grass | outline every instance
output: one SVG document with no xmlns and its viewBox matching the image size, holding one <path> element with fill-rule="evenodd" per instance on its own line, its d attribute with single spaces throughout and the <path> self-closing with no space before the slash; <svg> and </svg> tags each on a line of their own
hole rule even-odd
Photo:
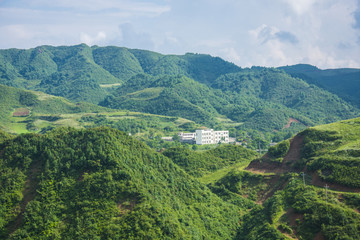
<svg viewBox="0 0 360 240">
<path fill-rule="evenodd" d="M 105 88 L 109 88 L 116 87 L 122 85 L 121 83 L 115 83 L 111 84 L 100 84 L 100 87 Z"/>
<path fill-rule="evenodd" d="M 202 183 L 207 184 L 214 183 L 223 177 L 227 174 L 233 169 L 242 170 L 246 167 L 248 166 L 249 162 L 242 162 L 229 166 L 228 166 L 210 174 L 205 175 L 197 179 Z"/>
<path fill-rule="evenodd" d="M 26 127 L 26 123 L 23 121 L 27 119 L 26 118 L 20 117 L 11 117 L 11 121 L 5 126 L 5 130 L 9 132 L 19 134 L 23 133 L 27 133 L 29 132 Z"/>
<path fill-rule="evenodd" d="M 127 96 L 135 100 L 148 100 L 156 98 L 160 95 L 164 88 L 165 87 L 157 87 L 155 88 L 147 88 L 142 90 L 127 94 Z"/>
<path fill-rule="evenodd" d="M 322 125 L 314 127 L 315 129 L 323 131 L 335 131 L 340 135 L 342 136 L 342 143 L 338 148 L 333 151 L 335 152 L 340 150 L 359 149 L 360 149 L 360 118 L 356 118 L 356 119 L 347 120 L 334 123 L 325 125 Z"/>
<path fill-rule="evenodd" d="M 216 119 L 220 122 L 226 127 L 230 128 L 232 127 L 236 127 L 244 124 L 241 122 L 235 122 L 228 118 L 224 117 L 217 117 Z"/>
</svg>

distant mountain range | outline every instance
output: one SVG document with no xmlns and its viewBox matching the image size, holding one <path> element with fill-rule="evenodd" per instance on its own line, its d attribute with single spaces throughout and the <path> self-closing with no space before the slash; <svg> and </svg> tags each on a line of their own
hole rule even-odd
<svg viewBox="0 0 360 240">
<path fill-rule="evenodd" d="M 360 69 L 350 69 L 321 70 L 309 65 L 299 65 L 277 68 L 256 67 L 243 69 L 220 58 L 202 54 L 164 55 L 149 51 L 116 47 L 92 47 L 83 44 L 69 47 L 40 46 L 29 50 L 12 49 L 0 50 L 0 84 L 26 89 L 35 90 L 62 97 L 75 102 L 84 101 L 101 105 L 107 107 L 187 118 L 210 127 L 220 126 L 223 121 L 233 121 L 240 129 L 254 129 L 267 132 L 296 131 L 312 125 L 327 123 L 359 116 L 360 96 Z"/>
<path fill-rule="evenodd" d="M 12 49 L 0 50 L 0 239 L 228 239 L 247 240 L 270 239 L 358 239 L 360 231 L 360 140 L 360 115 L 359 69 L 344 69 L 322 70 L 310 65 L 299 65 L 276 68 L 254 67 L 244 69 L 218 58 L 200 54 L 166 55 L 148 51 L 113 47 L 89 47 L 83 44 L 69 47 L 42 46 L 27 50 Z M 178 131 L 191 131 L 201 127 L 226 128 L 239 139 L 244 138 L 248 148 L 237 145 L 223 144 L 211 149 L 174 142 L 170 145 L 160 139 L 163 134 L 176 135 Z M 260 143 L 263 139 L 281 141 L 261 157 Z M 14 136 L 8 132 L 27 133 Z"/>
</svg>

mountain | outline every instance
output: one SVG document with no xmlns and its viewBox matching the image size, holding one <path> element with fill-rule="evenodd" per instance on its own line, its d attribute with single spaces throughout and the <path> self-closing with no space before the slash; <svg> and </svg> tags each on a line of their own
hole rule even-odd
<svg viewBox="0 0 360 240">
<path fill-rule="evenodd" d="M 107 128 L 99 128 L 84 130 L 77 130 L 69 128 L 60 128 L 44 135 L 32 134 L 1 138 L 0 173 L 0 226 L 2 239 L 24 239 L 28 238 L 47 239 L 180 239 L 188 238 L 199 239 L 233 239 L 239 226 L 240 207 L 223 201 L 202 184 L 192 178 L 166 157 L 150 149 L 145 145 L 122 132 Z"/>
<path fill-rule="evenodd" d="M 360 221 L 360 177 L 359 173 L 360 155 L 359 135 L 360 131 L 360 118 L 356 118 L 306 129 L 290 139 L 284 141 L 273 147 L 260 159 L 254 160 L 244 169 L 234 168 L 209 186 L 212 191 L 231 203 L 239 195 L 248 197 L 262 204 L 253 209 L 242 218 L 242 223 L 236 239 L 338 239 L 358 239 L 360 231 L 359 225 Z"/>
<path fill-rule="evenodd" d="M 217 120 L 224 116 L 232 121 L 242 123 L 242 129 L 256 129 L 268 132 L 283 130 L 291 119 L 298 124 L 289 124 L 289 126 L 298 130 L 302 129 L 306 126 L 323 123 L 327 123 L 358 116 L 359 110 L 338 97 L 318 87 L 309 84 L 302 80 L 292 77 L 280 70 L 263 68 L 259 70 L 246 69 L 239 72 L 223 75 L 213 81 L 211 86 L 204 85 L 190 78 L 180 75 L 174 76 L 164 75 L 156 77 L 144 74 L 136 75 L 121 86 L 113 90 L 112 95 L 106 98 L 100 105 L 112 108 L 122 108 L 145 112 L 174 116 L 182 116 L 192 120 L 212 126 L 216 125 Z"/>
<path fill-rule="evenodd" d="M 357 117 L 360 112 L 356 104 L 357 92 L 357 69 L 343 69 L 322 71 L 310 66 L 290 67 L 278 69 L 258 67 L 244 69 L 218 58 L 203 54 L 167 55 L 149 51 L 111 46 L 107 47 L 80 45 L 72 46 L 40 46 L 29 50 L 15 49 L 0 50 L 0 84 L 31 90 L 41 91 L 49 94 L 63 97 L 74 102 L 89 102 L 116 109 L 121 109 L 186 118 L 212 128 L 232 128 L 232 136 L 249 135 L 251 139 L 281 140 L 307 127 Z M 298 78 L 299 74 L 292 73 L 289 69 L 303 69 L 315 76 L 321 76 L 322 81 L 335 83 L 326 87 L 308 77 Z M 339 84 L 344 75 L 349 76 L 344 84 Z"/>
<path fill-rule="evenodd" d="M 12 49 L 0 50 L 0 84 L 45 92 L 49 94 L 65 97 L 73 101 L 85 101 L 96 103 L 104 99 L 107 93 L 103 86 L 114 84 L 120 84 L 137 74 L 146 73 L 153 75 L 168 74 L 170 75 L 179 74 L 194 78 L 199 81 L 204 82 L 211 81 L 222 74 L 236 71 L 240 68 L 219 58 L 214 58 L 208 55 L 202 55 L 188 54 L 183 56 L 167 55 L 158 54 L 154 52 L 116 47 L 98 47 L 96 46 L 90 47 L 82 43 L 81 45 L 56 47 L 50 46 L 40 46 L 36 48 L 26 50 L 20 49 Z"/>
<path fill-rule="evenodd" d="M 342 98 L 354 104 L 355 106 L 360 107 L 360 70 L 358 69 L 345 68 L 339 69 L 330 69 L 322 70 L 310 65 L 302 64 L 298 64 L 298 65 L 282 67 L 279 68 L 290 74 L 295 77 L 301 78 L 309 83 L 316 85 L 329 91 L 336 94 Z"/>
<path fill-rule="evenodd" d="M 226 101 L 215 95 L 210 88 L 191 79 L 182 75 L 172 76 L 174 75 L 165 75 L 158 77 L 153 77 L 149 75 L 140 74 L 133 77 L 120 87 L 113 91 L 113 95 L 105 99 L 100 105 L 117 109 L 129 109 L 135 111 L 146 112 L 156 114 L 183 117 L 193 120 L 197 122 L 210 124 L 215 121 L 214 116 L 219 116 L 215 108 L 221 108 L 220 104 L 226 104 Z"/>
</svg>

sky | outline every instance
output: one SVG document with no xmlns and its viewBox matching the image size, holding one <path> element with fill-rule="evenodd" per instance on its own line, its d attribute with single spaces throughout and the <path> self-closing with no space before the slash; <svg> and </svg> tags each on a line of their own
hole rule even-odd
<svg viewBox="0 0 360 240">
<path fill-rule="evenodd" d="M 15 48 L 27 49 L 42 45 L 74 45 L 82 43 L 89 45 L 125 47 L 150 50 L 166 54 L 202 53 L 220 57 L 241 67 L 262 66 L 273 67 L 303 63 L 314 65 L 322 69 L 337 68 L 360 68 L 360 0 L 216 0 L 55 0 L 0 0 L 0 49 Z"/>
</svg>

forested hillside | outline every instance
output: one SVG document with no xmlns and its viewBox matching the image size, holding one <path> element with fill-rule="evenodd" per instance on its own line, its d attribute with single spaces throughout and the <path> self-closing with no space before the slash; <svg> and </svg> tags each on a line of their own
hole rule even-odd
<svg viewBox="0 0 360 240">
<path fill-rule="evenodd" d="M 360 145 L 359 141 L 360 127 L 360 118 L 358 118 L 307 129 L 294 137 L 270 148 L 268 152 L 259 160 L 254 160 L 246 169 L 234 168 L 220 178 L 208 185 L 212 191 L 222 197 L 225 201 L 236 202 L 239 195 L 255 201 L 259 204 L 243 217 L 241 226 L 236 239 L 338 239 L 359 239 L 360 229 L 360 183 L 359 167 L 360 161 Z"/>
<path fill-rule="evenodd" d="M 359 100 L 357 74 L 358 70 L 332 70 L 322 71 L 312 68 L 310 78 L 298 73 L 298 67 L 286 67 L 279 69 L 256 67 L 243 69 L 220 58 L 202 54 L 165 55 L 149 51 L 110 46 L 106 47 L 82 45 L 57 47 L 49 46 L 40 46 L 29 50 L 15 49 L 0 50 L 0 84 L 44 92 L 50 94 L 64 97 L 73 102 L 85 101 L 116 109 L 135 111 L 186 118 L 212 128 L 231 128 L 231 136 L 249 136 L 248 140 L 255 138 L 262 138 L 265 142 L 281 140 L 307 127 L 351 118 L 359 116 L 360 111 L 356 105 Z"/>
<path fill-rule="evenodd" d="M 284 141 L 270 148 L 268 152 L 262 159 L 262 164 L 257 161 L 250 165 L 249 168 L 261 168 L 265 171 L 270 171 L 277 168 L 277 172 L 284 172 L 293 171 L 297 172 L 306 170 L 313 174 L 314 178 L 341 185 L 352 188 L 360 188 L 360 118 L 356 118 L 325 125 L 321 125 L 307 129 L 296 135 L 293 139 Z"/>
<path fill-rule="evenodd" d="M 205 239 L 344 239 L 358 239 L 360 231 L 360 207 L 358 165 L 360 161 L 359 148 L 359 118 L 307 129 L 291 139 L 284 141 L 273 147 L 260 160 L 255 160 L 257 153 L 237 145 L 221 145 L 208 151 L 194 151 L 184 147 L 169 148 L 162 153 L 157 153 L 144 144 L 120 131 L 104 127 L 84 130 L 69 128 L 59 128 L 43 134 L 24 134 L 16 136 L 0 131 L 0 238 L 5 239 Z"/>
<path fill-rule="evenodd" d="M 322 70 L 310 65 L 302 64 L 298 64 L 298 65 L 282 67 L 278 68 L 283 70 L 291 75 L 302 79 L 308 82 L 308 83 L 316 85 L 336 94 L 346 100 L 354 104 L 355 106 L 360 107 L 360 70 L 358 69 L 344 68 L 346 69 L 332 69 Z"/>
<path fill-rule="evenodd" d="M 206 186 L 193 179 L 169 159 L 153 151 L 145 145 L 121 132 L 107 128 L 101 128 L 85 130 L 76 130 L 68 128 L 61 128 L 43 135 L 31 134 L 21 135 L 15 138 L 5 136 L 1 138 L 0 173 L 0 229 L 2 239 L 170 239 L 233 239 L 239 226 L 240 207 L 223 201 L 209 190 Z"/>
<path fill-rule="evenodd" d="M 296 119 L 297 124 L 287 126 L 297 130 L 320 123 L 327 123 L 358 116 L 359 110 L 333 94 L 299 79 L 293 78 L 279 70 L 262 68 L 254 70 L 243 70 L 237 73 L 232 73 L 220 76 L 209 87 L 184 76 L 163 76 L 155 77 L 143 74 L 137 75 L 113 91 L 113 95 L 106 98 L 101 105 L 113 108 L 121 108 L 166 115 L 185 117 L 200 123 L 205 123 L 211 126 L 215 125 L 218 117 L 225 116 L 235 122 L 243 123 L 242 129 L 257 129 L 267 132 L 283 130 L 290 119 Z"/>
</svg>

